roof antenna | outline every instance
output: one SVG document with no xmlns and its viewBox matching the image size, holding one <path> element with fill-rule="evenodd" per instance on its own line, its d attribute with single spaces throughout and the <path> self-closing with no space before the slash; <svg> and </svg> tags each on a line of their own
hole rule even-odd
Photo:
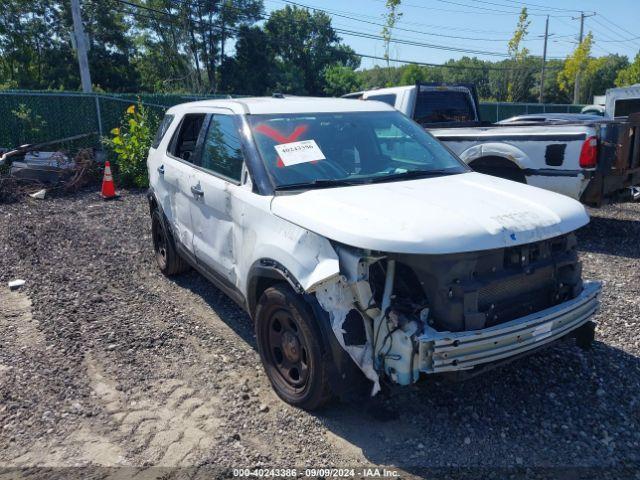
<svg viewBox="0 0 640 480">
<path fill-rule="evenodd" d="M 282 99 L 284 98 L 284 95 L 282 93 L 278 92 L 274 92 L 272 95 L 273 98 L 277 98 Z"/>
</svg>

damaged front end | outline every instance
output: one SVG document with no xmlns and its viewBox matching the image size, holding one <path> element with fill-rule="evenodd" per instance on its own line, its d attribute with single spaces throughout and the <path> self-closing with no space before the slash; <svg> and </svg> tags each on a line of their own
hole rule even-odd
<svg viewBox="0 0 640 480">
<path fill-rule="evenodd" d="M 525 354 L 568 335 L 587 323 L 598 308 L 600 288 L 599 282 L 583 282 L 577 254 L 575 233 L 519 246 L 481 251 L 438 255 L 403 254 L 376 252 L 336 245 L 341 275 L 319 286 L 314 293 L 322 308 L 329 313 L 332 329 L 338 341 L 374 386 L 373 396 L 379 391 L 381 374 L 402 386 L 416 382 L 422 374 L 465 371 Z"/>
</svg>

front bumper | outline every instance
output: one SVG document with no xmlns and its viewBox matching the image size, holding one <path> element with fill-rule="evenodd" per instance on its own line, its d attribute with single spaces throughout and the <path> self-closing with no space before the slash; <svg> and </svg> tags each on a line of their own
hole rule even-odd
<svg viewBox="0 0 640 480">
<path fill-rule="evenodd" d="M 573 299 L 533 314 L 492 327 L 473 331 L 457 332 L 439 332 L 430 328 L 418 338 L 419 344 L 419 371 L 426 373 L 436 373 L 467 370 L 479 365 L 495 362 L 518 356 L 559 339 L 589 321 L 598 309 L 601 286 L 600 282 L 585 282 L 583 290 L 580 295 Z"/>
</svg>

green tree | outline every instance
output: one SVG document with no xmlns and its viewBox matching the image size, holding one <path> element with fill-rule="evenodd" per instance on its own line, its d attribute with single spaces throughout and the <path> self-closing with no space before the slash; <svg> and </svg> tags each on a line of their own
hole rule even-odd
<svg viewBox="0 0 640 480">
<path fill-rule="evenodd" d="M 3 83 L 17 84 L 18 88 L 37 89 L 68 87 L 72 85 L 75 71 L 69 67 L 74 62 L 69 40 L 69 32 L 65 27 L 58 3 L 44 0 L 4 0 L 0 12 L 0 77 Z"/>
<path fill-rule="evenodd" d="M 635 57 L 632 63 L 628 65 L 624 68 L 619 71 L 615 80 L 615 85 L 619 87 L 631 85 L 635 84 L 640 83 L 640 51 Z"/>
<path fill-rule="evenodd" d="M 328 66 L 324 71 L 323 75 L 325 83 L 324 89 L 324 93 L 330 96 L 340 96 L 348 93 L 357 91 L 361 89 L 360 79 L 356 72 L 351 68 L 343 65 L 336 64 Z"/>
<path fill-rule="evenodd" d="M 391 85 L 401 85 L 400 81 L 402 73 L 402 69 L 392 67 L 388 69 L 376 65 L 372 68 L 358 72 L 363 89 L 369 89 L 378 88 L 386 86 L 390 75 L 394 77 Z"/>
<path fill-rule="evenodd" d="M 582 41 L 567 58 L 564 63 L 563 69 L 558 74 L 557 80 L 561 90 L 565 92 L 570 92 L 574 87 L 576 78 L 584 74 L 590 62 L 590 57 L 593 41 L 593 36 L 590 31 Z M 580 91 L 576 97 L 580 98 Z"/>
<path fill-rule="evenodd" d="M 356 69 L 359 65 L 359 59 L 349 47 L 340 43 L 340 38 L 331 25 L 331 18 L 325 13 L 318 11 L 312 13 L 308 10 L 296 7 L 286 6 L 285 8 L 272 12 L 264 27 L 274 52 L 278 67 L 276 84 L 286 92 L 314 95 L 322 94 L 324 89 L 324 77 L 318 73 L 324 71 L 328 66 L 338 64 Z"/>
<path fill-rule="evenodd" d="M 609 55 L 601 57 L 590 58 L 580 83 L 581 87 L 579 103 L 591 103 L 592 99 L 594 95 L 604 95 L 607 89 L 613 86 L 620 71 L 628 66 L 629 62 L 627 56 L 617 55 Z"/>
<path fill-rule="evenodd" d="M 385 5 L 386 10 L 384 17 L 385 22 L 381 32 L 385 47 L 384 56 L 388 70 L 390 67 L 390 45 L 392 37 L 392 32 L 398 20 L 401 18 L 402 14 L 399 9 L 402 0 L 386 0 Z"/>
<path fill-rule="evenodd" d="M 123 13 L 117 8 L 120 4 L 114 0 L 85 0 L 82 4 L 82 9 L 85 31 L 89 39 L 89 50 L 88 55 L 91 74 L 93 84 L 101 89 L 114 92 L 138 92 L 140 80 L 138 71 L 134 68 L 131 62 L 135 45 L 132 38 L 129 34 L 130 27 Z M 72 16 L 70 8 L 70 2 L 62 2 L 65 28 L 69 31 L 69 37 L 73 29 Z M 77 63 L 73 51 L 74 61 L 70 63 L 73 80 L 79 84 L 79 76 L 77 72 Z"/>
<path fill-rule="evenodd" d="M 564 60 L 558 59 L 547 60 L 545 72 L 545 79 L 544 88 L 545 86 L 544 98 L 546 103 L 555 103 L 564 104 L 571 103 L 572 99 L 572 96 L 570 92 L 561 90 L 557 80 L 558 72 L 564 67 Z M 534 98 L 539 98 L 539 84 L 537 89 L 534 93 Z"/>
<path fill-rule="evenodd" d="M 526 47 L 521 47 L 522 42 L 526 37 L 530 23 L 526 6 L 521 11 L 516 29 L 508 44 L 508 51 L 510 58 L 509 66 L 510 70 L 506 73 L 508 78 L 507 87 L 507 101 L 513 102 L 525 100 L 528 96 L 532 85 L 532 73 L 528 67 L 527 62 L 529 51 Z"/>
<path fill-rule="evenodd" d="M 226 58 L 224 47 L 227 41 L 235 37 L 235 33 L 240 27 L 250 25 L 262 17 L 263 0 L 228 0 L 205 2 L 177 2 L 173 0 L 138 0 L 142 6 L 152 10 L 152 14 L 136 19 L 141 38 L 139 42 L 146 54 L 159 47 L 164 54 L 139 59 L 140 64 L 147 60 L 155 60 L 145 65 L 146 71 L 159 73 L 162 85 L 187 85 L 190 90 L 198 92 L 217 92 L 220 78 L 219 68 Z M 165 69 L 164 60 L 171 65 L 170 76 L 161 72 Z M 164 12 L 168 15 L 160 15 L 154 11 Z M 144 78 L 153 78 L 150 74 Z"/>
<path fill-rule="evenodd" d="M 475 84 L 480 98 L 491 98 L 491 93 L 489 83 L 489 64 L 486 62 L 477 58 L 465 56 L 457 60 L 450 60 L 444 63 L 453 68 L 443 68 L 444 81 L 448 83 L 471 83 Z"/>
<path fill-rule="evenodd" d="M 225 59 L 221 69 L 222 77 L 220 86 L 223 91 L 241 94 L 264 95 L 273 91 L 277 72 L 275 68 L 275 55 L 267 33 L 259 27 L 255 26 L 251 27 L 243 26 L 239 30 L 235 46 L 235 55 Z"/>
<path fill-rule="evenodd" d="M 426 78 L 426 72 L 424 68 L 418 65 L 414 64 L 410 64 L 403 68 L 400 80 L 400 85 L 407 85 L 414 84 L 418 82 L 424 82 Z"/>
<path fill-rule="evenodd" d="M 15 85 L 19 88 L 36 89 L 78 89 L 80 82 L 75 54 L 72 48 L 72 20 L 69 2 L 38 0 L 5 0 L 0 11 L 0 76 L 4 82 Z M 129 32 L 130 28 L 122 13 L 114 7 L 120 5 L 113 0 L 88 0 L 83 3 L 83 15 L 90 46 L 89 59 L 94 84 L 113 91 L 137 90 L 138 84 L 137 72 L 130 64 L 133 45 Z"/>
</svg>

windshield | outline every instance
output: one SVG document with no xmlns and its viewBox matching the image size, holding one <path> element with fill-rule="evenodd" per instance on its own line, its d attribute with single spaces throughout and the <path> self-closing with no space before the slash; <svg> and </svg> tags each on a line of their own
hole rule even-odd
<svg viewBox="0 0 640 480">
<path fill-rule="evenodd" d="M 390 181 L 407 178 L 463 173 L 469 168 L 429 134 L 399 112 L 349 112 L 345 113 L 314 113 L 275 115 L 251 115 L 247 117 L 259 152 L 277 188 L 289 186 L 325 186 Z"/>
</svg>

